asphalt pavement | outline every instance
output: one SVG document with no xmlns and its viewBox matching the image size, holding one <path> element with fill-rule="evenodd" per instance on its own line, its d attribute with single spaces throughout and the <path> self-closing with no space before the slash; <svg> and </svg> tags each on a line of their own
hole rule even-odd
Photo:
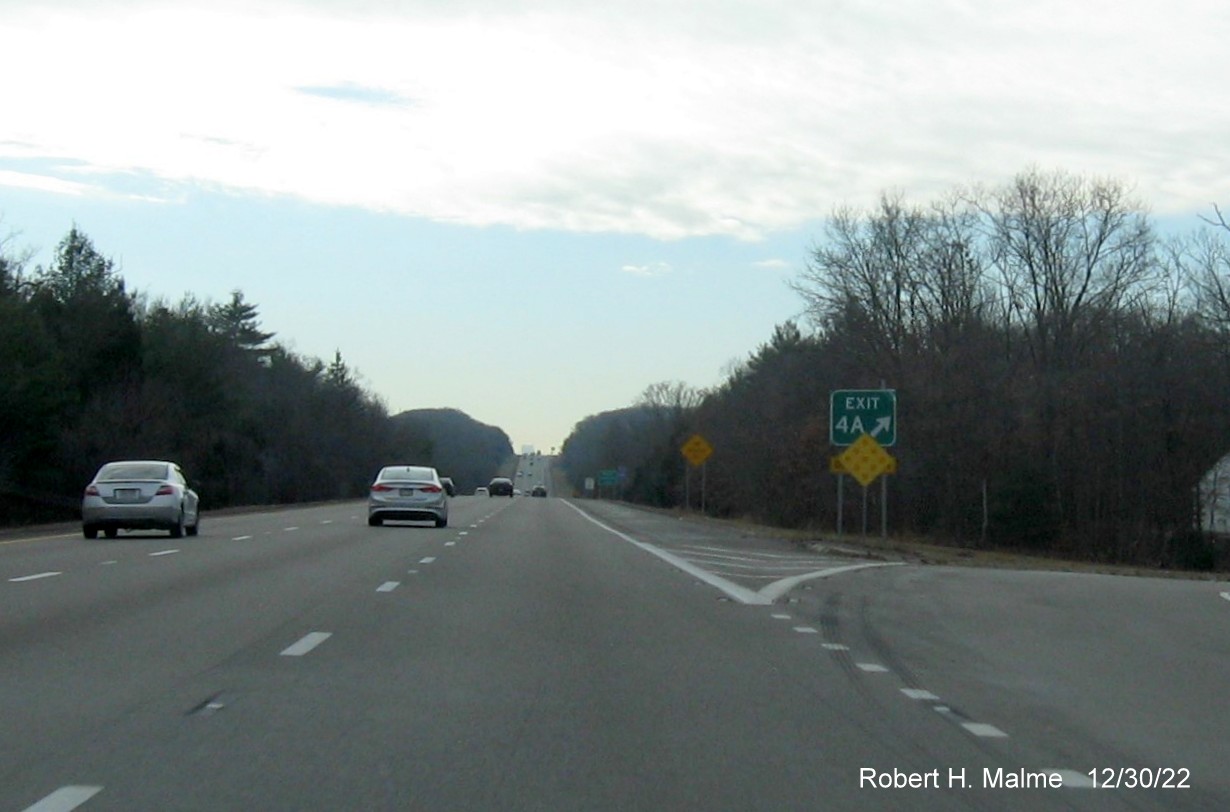
<svg viewBox="0 0 1230 812">
<path fill-rule="evenodd" d="M 407 523 L 368 528 L 361 502 L 204 518 L 201 537 L 180 539 L 144 532 L 88 542 L 75 533 L 9 534 L 0 542 L 0 810 L 411 810 L 1230 809 L 1230 781 L 1220 763 L 1228 717 L 1220 685 L 1230 668 L 1230 607 L 1225 584 L 930 567 L 801 550 L 788 542 L 588 499 L 455 497 L 449 528 Z"/>
</svg>

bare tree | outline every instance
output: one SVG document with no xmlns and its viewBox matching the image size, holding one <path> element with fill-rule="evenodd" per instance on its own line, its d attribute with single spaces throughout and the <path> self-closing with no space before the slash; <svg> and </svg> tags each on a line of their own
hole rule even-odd
<svg viewBox="0 0 1230 812">
<path fill-rule="evenodd" d="M 1006 187 L 990 193 L 983 204 L 991 263 L 1019 321 L 1036 364 L 1042 371 L 1065 366 L 1080 354 L 1088 333 L 1150 279 L 1153 270 L 1151 229 L 1140 205 L 1129 198 L 1126 188 L 1119 182 L 1032 170 L 1022 174 Z"/>
</svg>

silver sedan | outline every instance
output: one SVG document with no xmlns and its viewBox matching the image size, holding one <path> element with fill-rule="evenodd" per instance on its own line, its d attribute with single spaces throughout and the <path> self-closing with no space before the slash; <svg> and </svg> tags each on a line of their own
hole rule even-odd
<svg viewBox="0 0 1230 812">
<path fill-rule="evenodd" d="M 152 460 L 110 462 L 102 466 L 84 492 L 81 511 L 84 538 L 95 539 L 100 529 L 110 538 L 115 538 L 120 529 L 165 529 L 173 537 L 196 536 L 199 528 L 199 496 L 190 487 L 180 467 L 173 462 Z"/>
<path fill-rule="evenodd" d="M 396 465 L 382 468 L 370 488 L 368 508 L 368 525 L 379 526 L 386 520 L 425 520 L 434 521 L 436 527 L 447 527 L 449 502 L 447 493 L 435 468 L 426 466 Z"/>
</svg>

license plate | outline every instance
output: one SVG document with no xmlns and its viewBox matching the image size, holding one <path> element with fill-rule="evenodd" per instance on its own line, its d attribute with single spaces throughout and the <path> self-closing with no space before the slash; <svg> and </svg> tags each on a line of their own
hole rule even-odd
<svg viewBox="0 0 1230 812">
<path fill-rule="evenodd" d="M 418 495 L 417 489 L 411 488 L 402 488 L 399 492 L 401 496 L 406 497 L 413 497 Z"/>
<path fill-rule="evenodd" d="M 136 488 L 123 488 L 115 490 L 115 496 L 118 501 L 127 502 L 135 502 L 140 500 L 140 490 Z"/>
</svg>

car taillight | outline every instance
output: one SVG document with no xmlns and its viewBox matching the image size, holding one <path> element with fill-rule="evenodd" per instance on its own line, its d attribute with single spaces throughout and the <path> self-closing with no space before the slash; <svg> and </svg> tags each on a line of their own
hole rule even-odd
<svg viewBox="0 0 1230 812">
<path fill-rule="evenodd" d="M 388 485 L 381 483 L 376 483 L 371 486 L 371 491 L 376 492 L 385 492 L 390 491 L 395 489 Z"/>
<path fill-rule="evenodd" d="M 428 485 L 420 488 L 423 492 L 432 493 L 437 493 L 441 492 L 442 488 L 438 486 L 432 485 Z"/>
<path fill-rule="evenodd" d="M 85 495 L 90 496 L 100 496 L 98 488 L 94 485 L 89 485 L 85 490 Z"/>
<path fill-rule="evenodd" d="M 157 490 L 155 495 L 174 495 L 174 489 L 169 485 L 163 485 Z"/>
</svg>

